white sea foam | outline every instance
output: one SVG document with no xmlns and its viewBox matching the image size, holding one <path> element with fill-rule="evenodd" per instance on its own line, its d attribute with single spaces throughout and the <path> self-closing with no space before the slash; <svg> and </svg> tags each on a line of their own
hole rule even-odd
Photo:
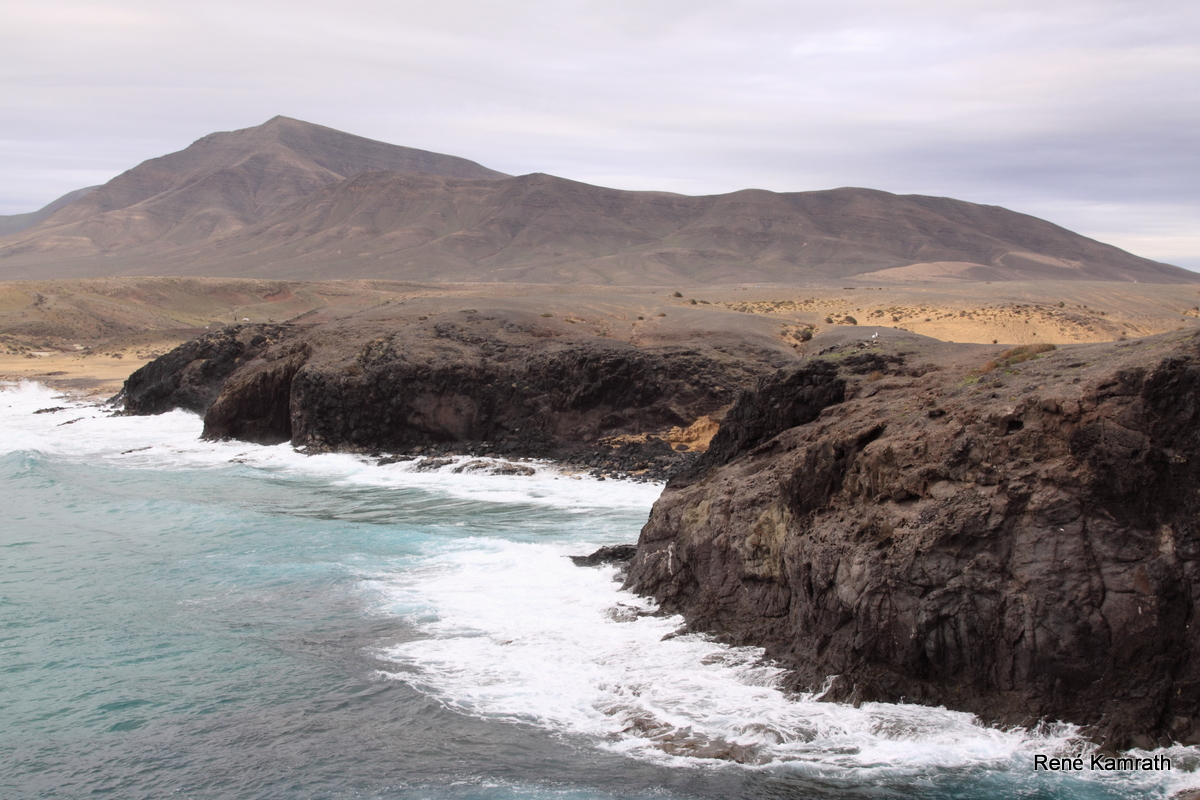
<svg viewBox="0 0 1200 800">
<path fill-rule="evenodd" d="M 691 765 L 740 763 L 750 768 L 790 771 L 832 781 L 902 783 L 948 774 L 1004 773 L 1012 781 L 1036 787 L 1114 783 L 1122 790 L 1156 792 L 1200 784 L 1195 774 L 1181 769 L 1198 758 L 1194 747 L 1169 750 L 1177 768 L 1173 773 L 1050 775 L 1032 773 L 1034 754 L 1064 755 L 1084 747 L 1073 725 L 1050 725 L 1037 732 L 988 728 L 970 714 L 920 706 L 867 703 L 858 708 L 787 694 L 778 688 L 781 670 L 762 660 L 758 649 L 728 647 L 696 635 L 674 635 L 683 621 L 676 617 L 646 616 L 653 604 L 619 589 L 612 568 L 580 569 L 564 556 L 588 550 L 589 542 L 574 545 L 522 544 L 493 539 L 459 544 L 428 561 L 421 570 L 378 577 L 371 587 L 383 613 L 397 614 L 420 628 L 429 638 L 406 642 L 383 652 L 398 667 L 389 674 L 424 690 L 463 713 L 543 726 L 561 733 L 588 737 L 604 748 L 659 762 Z"/>
<path fill-rule="evenodd" d="M 587 476 L 568 474 L 549 462 L 529 461 L 521 464 L 533 470 L 533 475 L 505 475 L 492 472 L 508 463 L 501 460 L 454 457 L 437 467 L 427 458 L 378 466 L 377 460 L 357 455 L 333 453 L 306 456 L 287 445 L 261 446 L 238 442 L 210 442 L 201 440 L 202 422 L 197 415 L 179 410 L 152 417 L 114 416 L 112 408 L 62 395 L 36 383 L 24 382 L 0 387 L 0 454 L 27 451 L 137 469 L 187 469 L 224 467 L 231 464 L 321 479 L 336 485 L 400 489 L 418 489 L 460 499 L 494 503 L 529 503 L 589 513 L 608 508 L 648 508 L 661 491 L 661 484 L 620 481 L 600 481 Z"/>
<path fill-rule="evenodd" d="M 428 635 L 385 651 L 396 666 L 392 673 L 465 713 L 538 725 L 568 735 L 583 736 L 610 750 L 669 764 L 745 764 L 748 768 L 790 771 L 836 782 L 906 785 L 940 775 L 1003 774 L 1032 794 L 1063 791 L 1086 797 L 1088 781 L 1133 796 L 1161 795 L 1200 784 L 1193 770 L 1200 756 L 1195 748 L 1164 749 L 1178 768 L 1170 773 L 1033 775 L 1031 765 L 1034 753 L 1066 754 L 1081 747 L 1071 726 L 1050 726 L 1039 732 L 993 730 L 967 714 L 909 705 L 865 704 L 859 708 L 788 696 L 777 688 L 780 673 L 751 648 L 729 648 L 695 635 L 673 636 L 680 619 L 645 615 L 652 604 L 618 589 L 611 568 L 580 569 L 564 556 L 628 537 L 631 512 L 648 510 L 660 486 L 575 478 L 537 463 L 532 477 L 453 472 L 468 459 L 455 459 L 433 472 L 420 472 L 420 461 L 377 466 L 372 459 L 342 454 L 304 456 L 286 445 L 271 447 L 199 440 L 201 420 L 191 413 L 174 412 L 154 417 L 114 417 L 109 409 L 63 397 L 39 385 L 26 383 L 0 389 L 0 454 L 26 451 L 133 469 L 224 469 L 233 462 L 274 474 L 293 474 L 351 488 L 415 489 L 501 505 L 541 505 L 590 515 L 586 534 L 570 544 L 517 543 L 495 535 L 454 538 L 410 570 L 379 572 L 363 582 L 363 597 L 375 598 L 376 612 L 402 616 Z"/>
</svg>

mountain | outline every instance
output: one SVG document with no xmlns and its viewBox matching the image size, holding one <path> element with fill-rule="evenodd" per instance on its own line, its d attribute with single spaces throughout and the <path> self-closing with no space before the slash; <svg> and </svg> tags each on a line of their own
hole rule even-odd
<svg viewBox="0 0 1200 800">
<path fill-rule="evenodd" d="M 1200 275 L 1135 256 L 1028 215 L 962 201 L 853 188 L 791 194 L 752 190 L 702 197 L 608 189 L 541 174 L 510 177 L 465 160 L 381 143 L 278 116 L 262 126 L 205 137 L 183 151 L 143 163 L 29 229 L 0 239 L 0 279 L 126 275 L 199 275 L 265 278 L 380 278 L 410 280 L 658 285 L 757 282 L 786 283 L 867 276 L 880 280 L 944 278 L 976 280 L 1105 280 L 1180 283 L 1200 282 Z"/>
<path fill-rule="evenodd" d="M 1155 282 L 1196 281 L 1199 275 L 1137 257 L 1030 216 L 998 208 L 942 198 L 895 195 L 861 188 L 787 194 L 753 190 L 704 197 L 605 189 L 543 174 L 483 182 L 404 174 L 366 173 L 328 186 L 278 213 L 221 241 L 220 262 L 232 274 L 317 277 L 332 267 L 346 276 L 430 280 L 619 284 L 786 282 L 816 278 L 840 278 L 897 269 L 922 277 L 913 264 L 976 280 L 1139 280 Z M 204 253 L 193 247 L 185 257 L 202 260 Z"/>
<path fill-rule="evenodd" d="M 46 219 L 59 209 L 84 197 L 98 187 L 93 186 L 72 191 L 55 200 L 38 210 L 26 213 L 4 216 L 0 216 L 0 236 L 16 233 L 34 226 Z"/>
<path fill-rule="evenodd" d="M 56 212 L 21 238 L 18 251 L 51 254 L 56 260 L 130 252 L 155 256 L 182 245 L 213 240 L 253 223 L 323 187 L 366 170 L 421 172 L 463 178 L 487 179 L 505 176 L 468 160 L 374 141 L 279 115 L 261 126 L 205 136 L 184 150 L 144 162 Z"/>
</svg>

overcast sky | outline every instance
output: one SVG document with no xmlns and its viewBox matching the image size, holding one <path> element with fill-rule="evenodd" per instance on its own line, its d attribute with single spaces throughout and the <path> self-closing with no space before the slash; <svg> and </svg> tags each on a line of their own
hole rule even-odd
<svg viewBox="0 0 1200 800">
<path fill-rule="evenodd" d="M 792 0 L 490 0 L 340 0 L 334 3 L 305 0 L 110 0 L 0 0 L 0 215 L 34 210 L 67 191 L 104 181 L 148 158 L 181 149 L 209 132 L 254 126 L 280 114 L 389 142 L 462 156 L 507 173 L 544 172 L 606 186 L 706 194 L 755 187 L 787 192 L 853 186 L 960 198 L 1030 213 L 1145 256 L 1200 270 L 1200 4 L 1194 0 Z"/>
</svg>

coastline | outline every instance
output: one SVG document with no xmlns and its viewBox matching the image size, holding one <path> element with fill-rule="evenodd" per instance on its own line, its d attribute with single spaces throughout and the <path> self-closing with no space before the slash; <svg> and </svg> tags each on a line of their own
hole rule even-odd
<svg viewBox="0 0 1200 800">
<path fill-rule="evenodd" d="M 1058 566 L 1027 547 L 1025 528 L 1074 546 L 1079 535 L 1072 515 L 1076 494 L 1114 519 L 1142 517 L 1142 505 L 1105 496 L 1111 462 L 1125 458 L 1090 430 L 1120 423 L 1132 426 L 1125 439 L 1139 453 L 1140 407 L 1180 393 L 1156 388 L 1160 348 L 1186 355 L 1190 331 L 1111 344 L 1079 344 L 1021 360 L 1003 346 L 944 342 L 883 326 L 838 325 L 801 340 L 768 315 L 697 308 L 675 330 L 636 318 L 626 331 L 498 300 L 492 308 L 388 306 L 310 327 L 250 323 L 224 327 L 158 359 L 128 391 L 126 411 L 146 415 L 177 405 L 205 412 L 205 438 L 284 443 L 307 453 L 351 452 L 381 465 L 412 460 L 420 471 L 444 468 L 453 458 L 549 459 L 568 468 L 591 469 L 591 477 L 673 481 L 644 531 L 632 587 L 683 613 L 696 629 L 728 634 L 733 642 L 762 646 L 796 672 L 796 688 L 812 688 L 829 673 L 844 676 L 829 699 L 890 701 L 897 696 L 1010 722 L 1048 717 L 1111 727 L 1100 739 L 1117 749 L 1195 738 L 1197 720 L 1184 700 L 1166 700 L 1171 729 L 1153 725 L 1148 705 L 1127 719 L 1118 694 L 1138 681 L 1104 685 L 1114 707 L 1079 707 L 1075 692 L 1016 679 L 994 686 L 977 642 L 1003 636 L 1023 642 L 1005 614 L 976 608 L 964 644 L 958 645 L 956 597 L 995 596 L 998 609 L 1025 597 L 987 570 L 1028 549 L 1032 579 L 1047 584 L 1028 612 L 1053 611 Z M 1174 659 L 1187 642 L 1155 643 L 1145 625 L 1175 631 L 1177 572 L 1189 570 L 1185 529 L 1170 520 L 1167 553 L 1138 555 L 1156 582 L 1114 573 L 1067 575 L 1085 593 L 1073 605 L 1104 623 L 1078 630 L 1074 617 L 1053 622 L 1063 642 L 1099 629 L 1093 651 L 1109 652 L 1105 631 L 1129 626 L 1114 597 L 1151 598 L 1151 620 L 1123 636 L 1160 659 Z M 93 398 L 119 389 L 119 379 L 150 359 L 128 349 L 118 357 L 61 355 L 8 358 L 8 373 Z M 864 618 L 862 637 L 822 644 L 814 662 L 785 627 L 841 629 L 843 595 L 899 605 L 894 618 Z M 931 669 L 915 654 L 910 672 L 894 667 L 903 642 L 927 633 L 941 644 L 932 652 L 942 661 L 975 664 L 979 686 L 944 686 L 942 662 Z M 792 523 L 841 508 L 822 532 L 834 554 L 786 555 Z M 710 414 L 725 422 L 712 450 L 673 448 L 664 433 Z M 774 375 L 779 364 L 790 364 L 795 379 L 740 411 L 727 405 L 756 376 Z M 927 612 L 923 595 L 905 600 L 907 573 L 891 575 L 910 561 L 931 575 L 940 606 Z M 1153 445 L 1147 474 L 1188 472 L 1184 445 Z M 1071 652 L 1040 654 L 1028 643 L 1009 657 L 1015 671 L 1050 657 L 1064 659 L 1063 674 L 1082 675 Z M 849 551 L 865 573 L 791 575 L 791 563 L 838 564 Z M 957 508 L 963 519 L 1011 518 L 992 546 L 956 521 Z M 729 610 L 707 594 L 742 581 L 751 608 Z M 751 508 L 723 499 L 716 470 L 743 483 Z M 804 488 L 814 466 L 829 473 L 828 492 Z M 1090 536 L 1122 526 L 1089 517 L 1082 529 Z M 944 542 L 920 532 L 944 518 Z M 921 562 L 935 545 L 949 566 Z M 1132 521 L 1137 546 L 1153 537 Z M 1107 600 L 1087 593 L 1109 580 Z M 1148 674 L 1145 682 L 1166 691 L 1169 685 Z M 779 511 L 764 518 L 758 499 Z M 1061 470 L 1030 466 L 1059 460 Z M 814 620 L 790 618 L 806 608 Z M 660 549 L 664 566 L 649 563 Z M 708 516 L 720 522 L 705 534 Z"/>
<path fill-rule="evenodd" d="M 132 348 L 113 348 L 104 355 L 84 355 L 79 352 L 53 351 L 37 351 L 36 355 L 16 355 L 9 353 L 0 353 L 0 381 L 33 381 L 74 396 L 93 399 L 108 399 L 120 392 L 128 376 L 157 357 L 149 354 L 139 355 L 138 349 Z M 119 357 L 110 354 L 115 352 Z"/>
<path fill-rule="evenodd" d="M 1170 750 L 1169 752 L 1173 754 L 1170 758 L 1173 763 L 1174 763 L 1176 771 L 1180 771 L 1180 764 L 1186 762 L 1186 757 L 1178 755 L 1176 750 Z M 1116 768 L 1103 766 L 1089 771 L 1090 772 L 1098 770 L 1100 771 L 1096 774 L 1107 771 L 1111 773 L 1114 769 L 1119 772 L 1124 772 L 1127 770 L 1120 769 L 1120 764 L 1118 764 Z M 1186 793 L 1182 794 L 1172 795 L 1172 797 L 1181 798 L 1188 798 L 1188 800 L 1192 800 L 1198 795 L 1194 793 Z M 1029 770 L 1032 771 L 1036 769 L 1036 766 L 1032 760 L 1030 762 Z M 1160 751 L 1155 750 L 1154 752 L 1159 754 L 1161 758 L 1167 758 L 1167 756 L 1162 756 Z M 421 457 L 424 458 L 429 458 L 433 454 L 427 454 Z M 616 559 L 612 559 L 615 561 L 624 561 L 623 557 Z M 564 477 L 575 477 L 564 473 Z M 1183 772 L 1187 772 L 1186 765 L 1182 769 Z M 1185 760 L 1183 762 L 1179 761 L 1181 757 Z M 598 554 L 592 553 L 593 557 Z M 1056 753 L 1057 756 L 1062 754 Z M 1136 750 L 1139 748 L 1134 748 L 1132 749 Z M 723 756 L 718 756 L 716 757 L 720 758 Z M 1059 772 L 1064 771 L 1060 769 Z"/>
</svg>

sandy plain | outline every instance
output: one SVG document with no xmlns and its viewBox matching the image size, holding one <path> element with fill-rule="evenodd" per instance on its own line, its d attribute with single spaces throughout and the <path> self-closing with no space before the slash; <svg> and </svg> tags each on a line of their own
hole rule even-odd
<svg viewBox="0 0 1200 800">
<path fill-rule="evenodd" d="M 640 329 L 668 326 L 682 339 L 692 329 L 734 329 L 754 317 L 756 329 L 768 318 L 784 340 L 800 345 L 806 331 L 857 330 L 865 337 L 881 327 L 907 330 L 946 341 L 1008 344 L 1097 342 L 1139 337 L 1200 325 L 1199 286 L 1095 282 L 988 282 L 942 281 L 792 285 L 731 285 L 699 288 L 505 284 L 422 284 L 366 280 L 332 281 L 245 280 L 216 278 L 100 278 L 0 283 L 0 380 L 35 380 L 72 393 L 101 396 L 114 395 L 131 372 L 180 343 L 216 327 L 245 321 L 314 324 L 386 304 L 408 304 L 414 314 L 466 303 L 529 308 L 590 327 L 597 335 L 636 339 Z"/>
</svg>

